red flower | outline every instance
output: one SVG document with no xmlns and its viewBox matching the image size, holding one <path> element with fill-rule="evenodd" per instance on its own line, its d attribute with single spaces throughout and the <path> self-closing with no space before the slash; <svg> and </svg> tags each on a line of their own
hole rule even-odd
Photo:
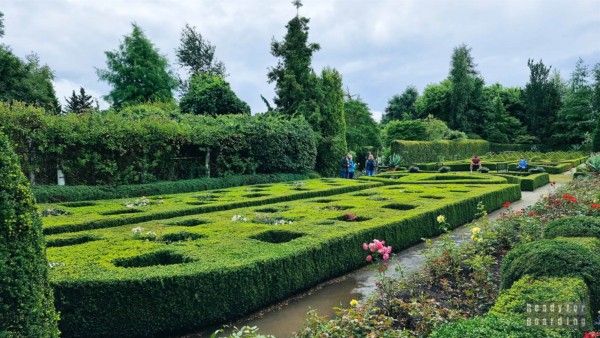
<svg viewBox="0 0 600 338">
<path fill-rule="evenodd" d="M 503 203 L 502 206 L 502 207 L 507 209 L 511 206 L 511 202 L 509 201 L 507 201 Z"/>
<path fill-rule="evenodd" d="M 593 203 L 592 205 L 591 203 L 591 208 L 593 209 L 600 210 L 600 203 Z"/>
<path fill-rule="evenodd" d="M 564 200 L 571 203 L 577 203 L 577 198 L 570 194 L 566 193 L 562 195 L 563 200 Z"/>
</svg>

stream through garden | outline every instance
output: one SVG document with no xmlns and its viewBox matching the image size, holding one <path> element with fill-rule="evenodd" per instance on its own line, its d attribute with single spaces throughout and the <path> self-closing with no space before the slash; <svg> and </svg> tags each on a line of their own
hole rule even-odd
<svg viewBox="0 0 600 338">
<path fill-rule="evenodd" d="M 221 334 L 225 335 L 232 331 L 231 327 L 254 326 L 259 328 L 261 334 L 270 334 L 280 338 L 290 337 L 304 326 L 306 318 L 306 313 L 310 310 L 316 310 L 320 316 L 333 316 L 335 307 L 348 307 L 351 300 L 356 299 L 360 301 L 375 291 L 379 272 L 372 266 L 367 266 L 321 284 L 303 293 L 290 298 L 229 324 Z M 400 271 L 405 275 L 415 272 L 423 265 L 425 257 L 422 255 L 426 244 L 420 243 L 395 254 L 390 261 L 387 275 L 398 275 Z M 528 207 L 561 185 L 559 180 L 554 187 L 549 184 L 532 192 L 522 192 L 522 199 L 511 204 L 511 209 L 516 210 Z M 450 231 L 454 241 L 459 244 L 470 237 L 470 229 L 468 224 Z M 204 330 L 198 333 L 186 335 L 181 338 L 197 338 L 210 336 L 218 327 Z M 489 214 L 490 219 L 498 218 L 506 211 L 502 209 Z M 441 238 L 433 238 L 434 243 Z"/>
</svg>

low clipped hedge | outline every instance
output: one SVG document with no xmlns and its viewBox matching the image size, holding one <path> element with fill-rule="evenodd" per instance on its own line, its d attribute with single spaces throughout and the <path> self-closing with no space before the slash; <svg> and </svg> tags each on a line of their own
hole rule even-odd
<svg viewBox="0 0 600 338">
<path fill-rule="evenodd" d="M 594 312 L 600 309 L 600 273 L 600 256 L 597 250 L 599 239 L 576 238 L 574 239 L 545 239 L 523 244 L 510 251 L 504 258 L 501 269 L 502 279 L 502 288 L 506 289 L 511 287 L 515 281 L 527 275 L 534 277 L 570 277 L 583 278 L 590 290 L 590 302 Z"/>
<path fill-rule="evenodd" d="M 156 182 L 154 183 L 108 186 L 75 186 L 39 185 L 33 186 L 33 191 L 38 203 L 48 203 L 82 201 L 105 199 L 127 198 L 154 195 L 169 194 L 198 191 L 223 188 L 246 185 L 281 182 L 308 179 L 311 175 L 307 174 L 259 174 L 255 175 L 235 175 L 216 178 L 204 178 L 185 180 Z"/>
<path fill-rule="evenodd" d="M 498 316 L 520 316 L 523 323 L 526 319 L 527 313 L 527 304 L 548 304 L 552 303 L 557 304 L 574 303 L 583 304 L 585 307 L 585 319 L 586 325 L 579 328 L 584 329 L 592 327 L 592 318 L 590 308 L 589 290 L 583 279 L 576 277 L 541 277 L 536 279 L 530 276 L 525 276 L 513 284 L 511 288 L 503 291 L 498 298 L 493 306 L 490 310 L 490 314 Z"/>
<path fill-rule="evenodd" d="M 69 209 L 75 214 L 63 216 L 52 216 L 44 218 L 44 235 L 113 227 L 142 222 L 206 213 L 267 204 L 316 197 L 323 197 L 370 188 L 382 184 L 377 182 L 368 183 L 356 180 L 339 180 L 343 182 L 333 183 L 323 183 L 321 188 L 307 190 L 307 191 L 291 189 L 281 193 L 271 195 L 258 193 L 252 197 L 239 191 L 233 200 L 226 202 L 199 201 L 201 205 L 191 205 L 183 201 L 183 194 L 175 194 L 159 209 L 155 206 L 135 208 L 126 208 L 119 203 L 124 201 L 106 200 L 100 201 L 89 207 L 96 212 L 85 214 L 76 214 L 80 204 L 88 202 L 73 202 L 56 205 L 45 205 L 45 207 L 56 207 L 64 209 Z M 177 200 L 181 201 L 168 204 L 170 200 Z M 207 191 L 208 195 L 213 191 Z"/>
<path fill-rule="evenodd" d="M 490 175 L 475 173 L 418 173 L 396 172 L 385 172 L 371 177 L 361 176 L 361 180 L 380 182 L 386 184 L 462 184 L 506 184 L 507 180 L 504 178 Z"/>
<path fill-rule="evenodd" d="M 482 185 L 465 192 L 459 191 L 462 185 L 432 186 L 384 186 L 336 196 L 269 205 L 269 209 L 282 211 L 276 215 L 294 220 L 293 224 L 262 224 L 255 219 L 242 222 L 230 221 L 238 215 L 249 216 L 258 211 L 253 208 L 233 210 L 201 215 L 208 223 L 193 227 L 162 226 L 152 222 L 137 225 L 157 232 L 159 238 L 164 237 L 161 233 L 182 230 L 204 236 L 199 239 L 174 245 L 157 241 L 137 241 L 131 238 L 131 226 L 90 231 L 101 239 L 71 247 L 49 248 L 49 260 L 66 263 L 55 268 L 52 281 L 56 294 L 57 306 L 61 313 L 60 328 L 64 336 L 146 336 L 169 335 L 223 322 L 244 315 L 321 282 L 365 265 L 365 254 L 360 245 L 375 238 L 384 239 L 398 251 L 442 232 L 435 218 L 442 213 L 454 228 L 473 219 L 480 201 L 490 210 L 500 208 L 503 202 L 520 199 L 520 189 L 515 185 Z M 346 212 L 353 212 L 360 216 L 355 223 L 347 223 L 339 218 Z M 392 201 L 412 206 L 411 210 L 399 210 L 387 207 Z M 156 264 L 183 263 L 161 266 L 148 266 L 148 261 L 156 258 Z M 444 199 L 429 199 L 431 195 L 443 193 Z M 144 267 L 116 267 L 112 264 Z M 183 224 L 176 220 L 170 220 L 171 224 Z"/>
<path fill-rule="evenodd" d="M 444 140 L 440 141 L 412 141 L 396 140 L 391 143 L 391 149 L 392 153 L 400 155 L 402 160 L 402 164 L 410 165 L 427 162 L 436 162 L 469 158 L 474 154 L 484 154 L 490 152 L 490 143 L 484 140 L 464 140 L 448 141 Z"/>
<path fill-rule="evenodd" d="M 506 178 L 509 183 L 519 184 L 522 191 L 533 191 L 543 186 L 547 185 L 550 181 L 550 177 L 548 173 L 529 174 L 525 176 L 517 175 L 509 173 L 510 174 L 494 174 L 494 175 Z"/>
<path fill-rule="evenodd" d="M 545 237 L 549 238 L 553 238 L 561 236 L 568 237 L 595 237 L 600 238 L 600 217 L 588 216 L 577 216 L 573 217 L 568 217 L 559 219 L 548 223 L 545 229 Z"/>
<path fill-rule="evenodd" d="M 527 326 L 525 322 L 518 316 L 514 317 L 488 315 L 460 320 L 443 325 L 435 331 L 431 333 L 430 338 L 457 338 L 461 337 L 476 338 L 542 338 L 555 338 L 564 337 L 561 333 L 534 326 Z"/>
</svg>

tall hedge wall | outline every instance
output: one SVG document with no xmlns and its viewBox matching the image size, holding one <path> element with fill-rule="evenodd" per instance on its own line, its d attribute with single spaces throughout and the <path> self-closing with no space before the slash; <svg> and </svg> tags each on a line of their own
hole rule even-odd
<svg viewBox="0 0 600 338">
<path fill-rule="evenodd" d="M 58 337 L 57 318 L 54 308 L 52 291 L 48 281 L 48 265 L 45 254 L 45 246 L 42 234 L 42 226 L 36 210 L 28 182 L 21 172 L 16 156 L 10 147 L 7 137 L 0 133 L 0 337 Z"/>
<path fill-rule="evenodd" d="M 490 143 L 484 140 L 430 141 L 409 141 L 397 140 L 391 143 L 391 147 L 392 153 L 400 155 L 402 159 L 402 163 L 406 165 L 410 165 L 418 163 L 429 162 L 438 162 L 468 158 L 475 154 L 481 155 L 490 152 Z"/>
<path fill-rule="evenodd" d="M 18 103 L 12 104 L 0 103 L 0 130 L 8 135 L 19 157 L 23 171 L 38 183 L 56 184 L 56 168 L 63 168 L 68 185 L 81 184 L 91 185 L 144 183 L 160 180 L 189 179 L 206 176 L 205 163 L 205 153 L 210 150 L 210 169 L 212 175 L 270 173 L 293 173 L 306 172 L 313 169 L 316 155 L 315 136 L 309 124 L 303 118 L 289 119 L 261 115 L 257 116 L 233 115 L 214 117 L 189 115 L 171 116 L 164 114 L 133 114 L 134 107 L 120 112 L 110 112 L 79 115 L 48 115 L 41 109 Z"/>
</svg>

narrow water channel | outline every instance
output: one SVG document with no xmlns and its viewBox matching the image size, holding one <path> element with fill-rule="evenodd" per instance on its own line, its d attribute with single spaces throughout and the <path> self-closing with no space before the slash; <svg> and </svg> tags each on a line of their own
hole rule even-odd
<svg viewBox="0 0 600 338">
<path fill-rule="evenodd" d="M 347 307 L 352 298 L 359 300 L 370 295 L 375 289 L 378 273 L 372 266 L 367 266 L 339 278 L 323 283 L 304 293 L 291 298 L 232 323 L 232 327 L 257 326 L 262 334 L 270 334 L 280 338 L 290 337 L 304 326 L 307 312 L 312 309 L 317 311 L 322 316 L 333 316 L 335 307 Z M 423 251 L 425 247 L 425 243 L 421 243 L 395 254 L 390 263 L 388 275 L 396 273 L 396 267 L 400 266 L 403 273 L 408 274 L 419 269 L 424 262 Z M 557 182 L 556 186 L 547 185 L 532 192 L 522 192 L 522 199 L 513 203 L 510 209 L 517 210 L 532 205 L 543 196 L 548 194 L 562 183 Z M 469 238 L 469 225 L 465 225 L 452 230 L 451 235 L 455 242 L 460 243 Z M 218 328 L 211 328 L 195 334 L 187 335 L 183 338 L 209 337 Z M 498 218 L 506 210 L 498 210 L 489 214 L 490 219 Z M 224 335 L 232 330 L 225 329 Z M 440 239 L 435 237 L 434 242 Z"/>
</svg>

